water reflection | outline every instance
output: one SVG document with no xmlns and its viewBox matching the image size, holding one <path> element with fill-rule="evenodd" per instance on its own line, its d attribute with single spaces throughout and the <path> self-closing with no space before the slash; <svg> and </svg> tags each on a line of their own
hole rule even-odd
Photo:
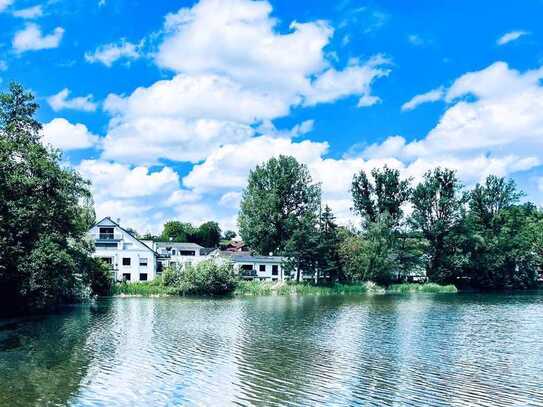
<svg viewBox="0 0 543 407">
<path fill-rule="evenodd" d="M 543 405 L 543 379 L 539 373 L 543 364 L 543 294 L 503 295 L 471 295 L 433 295 L 345 297 L 267 297 L 229 300 L 167 299 L 118 299 L 101 302 L 98 307 L 79 307 L 63 314 L 28 321 L 0 321 L 0 405 L 233 405 L 458 405 Z"/>
</svg>

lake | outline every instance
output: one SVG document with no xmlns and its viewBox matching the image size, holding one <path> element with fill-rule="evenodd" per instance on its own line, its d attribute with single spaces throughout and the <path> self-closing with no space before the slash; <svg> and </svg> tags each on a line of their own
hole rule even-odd
<svg viewBox="0 0 543 407">
<path fill-rule="evenodd" d="M 349 405 L 512 406 L 543 405 L 543 293 L 518 294 L 436 294 L 380 295 L 360 297 L 264 297 L 240 299 L 120 298 L 99 301 L 96 305 L 81 305 L 47 317 L 0 321 L 0 405 L 148 406 L 199 405 Z"/>
</svg>

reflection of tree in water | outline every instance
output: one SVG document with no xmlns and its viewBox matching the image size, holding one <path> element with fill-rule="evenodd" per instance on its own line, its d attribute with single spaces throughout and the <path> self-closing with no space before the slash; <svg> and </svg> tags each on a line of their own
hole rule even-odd
<svg viewBox="0 0 543 407">
<path fill-rule="evenodd" d="M 92 354 L 86 347 L 86 339 L 98 314 L 104 312 L 104 308 L 93 308 L 89 306 L 83 306 L 39 319 L 27 319 L 5 324 L 0 323 L 0 405 L 12 406 L 25 405 L 65 405 L 72 395 L 76 393 L 87 370 Z"/>
</svg>

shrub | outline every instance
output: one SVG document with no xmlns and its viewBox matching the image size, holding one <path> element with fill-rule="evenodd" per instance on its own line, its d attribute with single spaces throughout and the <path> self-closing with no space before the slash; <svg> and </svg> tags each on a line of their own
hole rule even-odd
<svg viewBox="0 0 543 407">
<path fill-rule="evenodd" d="M 170 265 L 163 270 L 162 277 L 162 282 L 164 286 L 173 287 L 180 285 L 181 279 L 182 271 L 180 266 Z"/>
<path fill-rule="evenodd" d="M 221 295 L 231 293 L 236 287 L 238 279 L 233 270 L 232 263 L 219 264 L 211 260 L 207 260 L 196 265 L 186 266 L 184 270 L 180 275 L 180 280 L 177 286 L 179 293 L 185 295 L 189 294 L 196 295 Z"/>
</svg>

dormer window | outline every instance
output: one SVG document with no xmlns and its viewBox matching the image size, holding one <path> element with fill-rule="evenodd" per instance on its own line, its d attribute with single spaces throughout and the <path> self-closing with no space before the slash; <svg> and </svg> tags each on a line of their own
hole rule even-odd
<svg viewBox="0 0 543 407">
<path fill-rule="evenodd" d="M 176 253 L 176 249 L 172 249 L 171 251 L 171 255 L 175 256 L 177 252 Z"/>
</svg>

